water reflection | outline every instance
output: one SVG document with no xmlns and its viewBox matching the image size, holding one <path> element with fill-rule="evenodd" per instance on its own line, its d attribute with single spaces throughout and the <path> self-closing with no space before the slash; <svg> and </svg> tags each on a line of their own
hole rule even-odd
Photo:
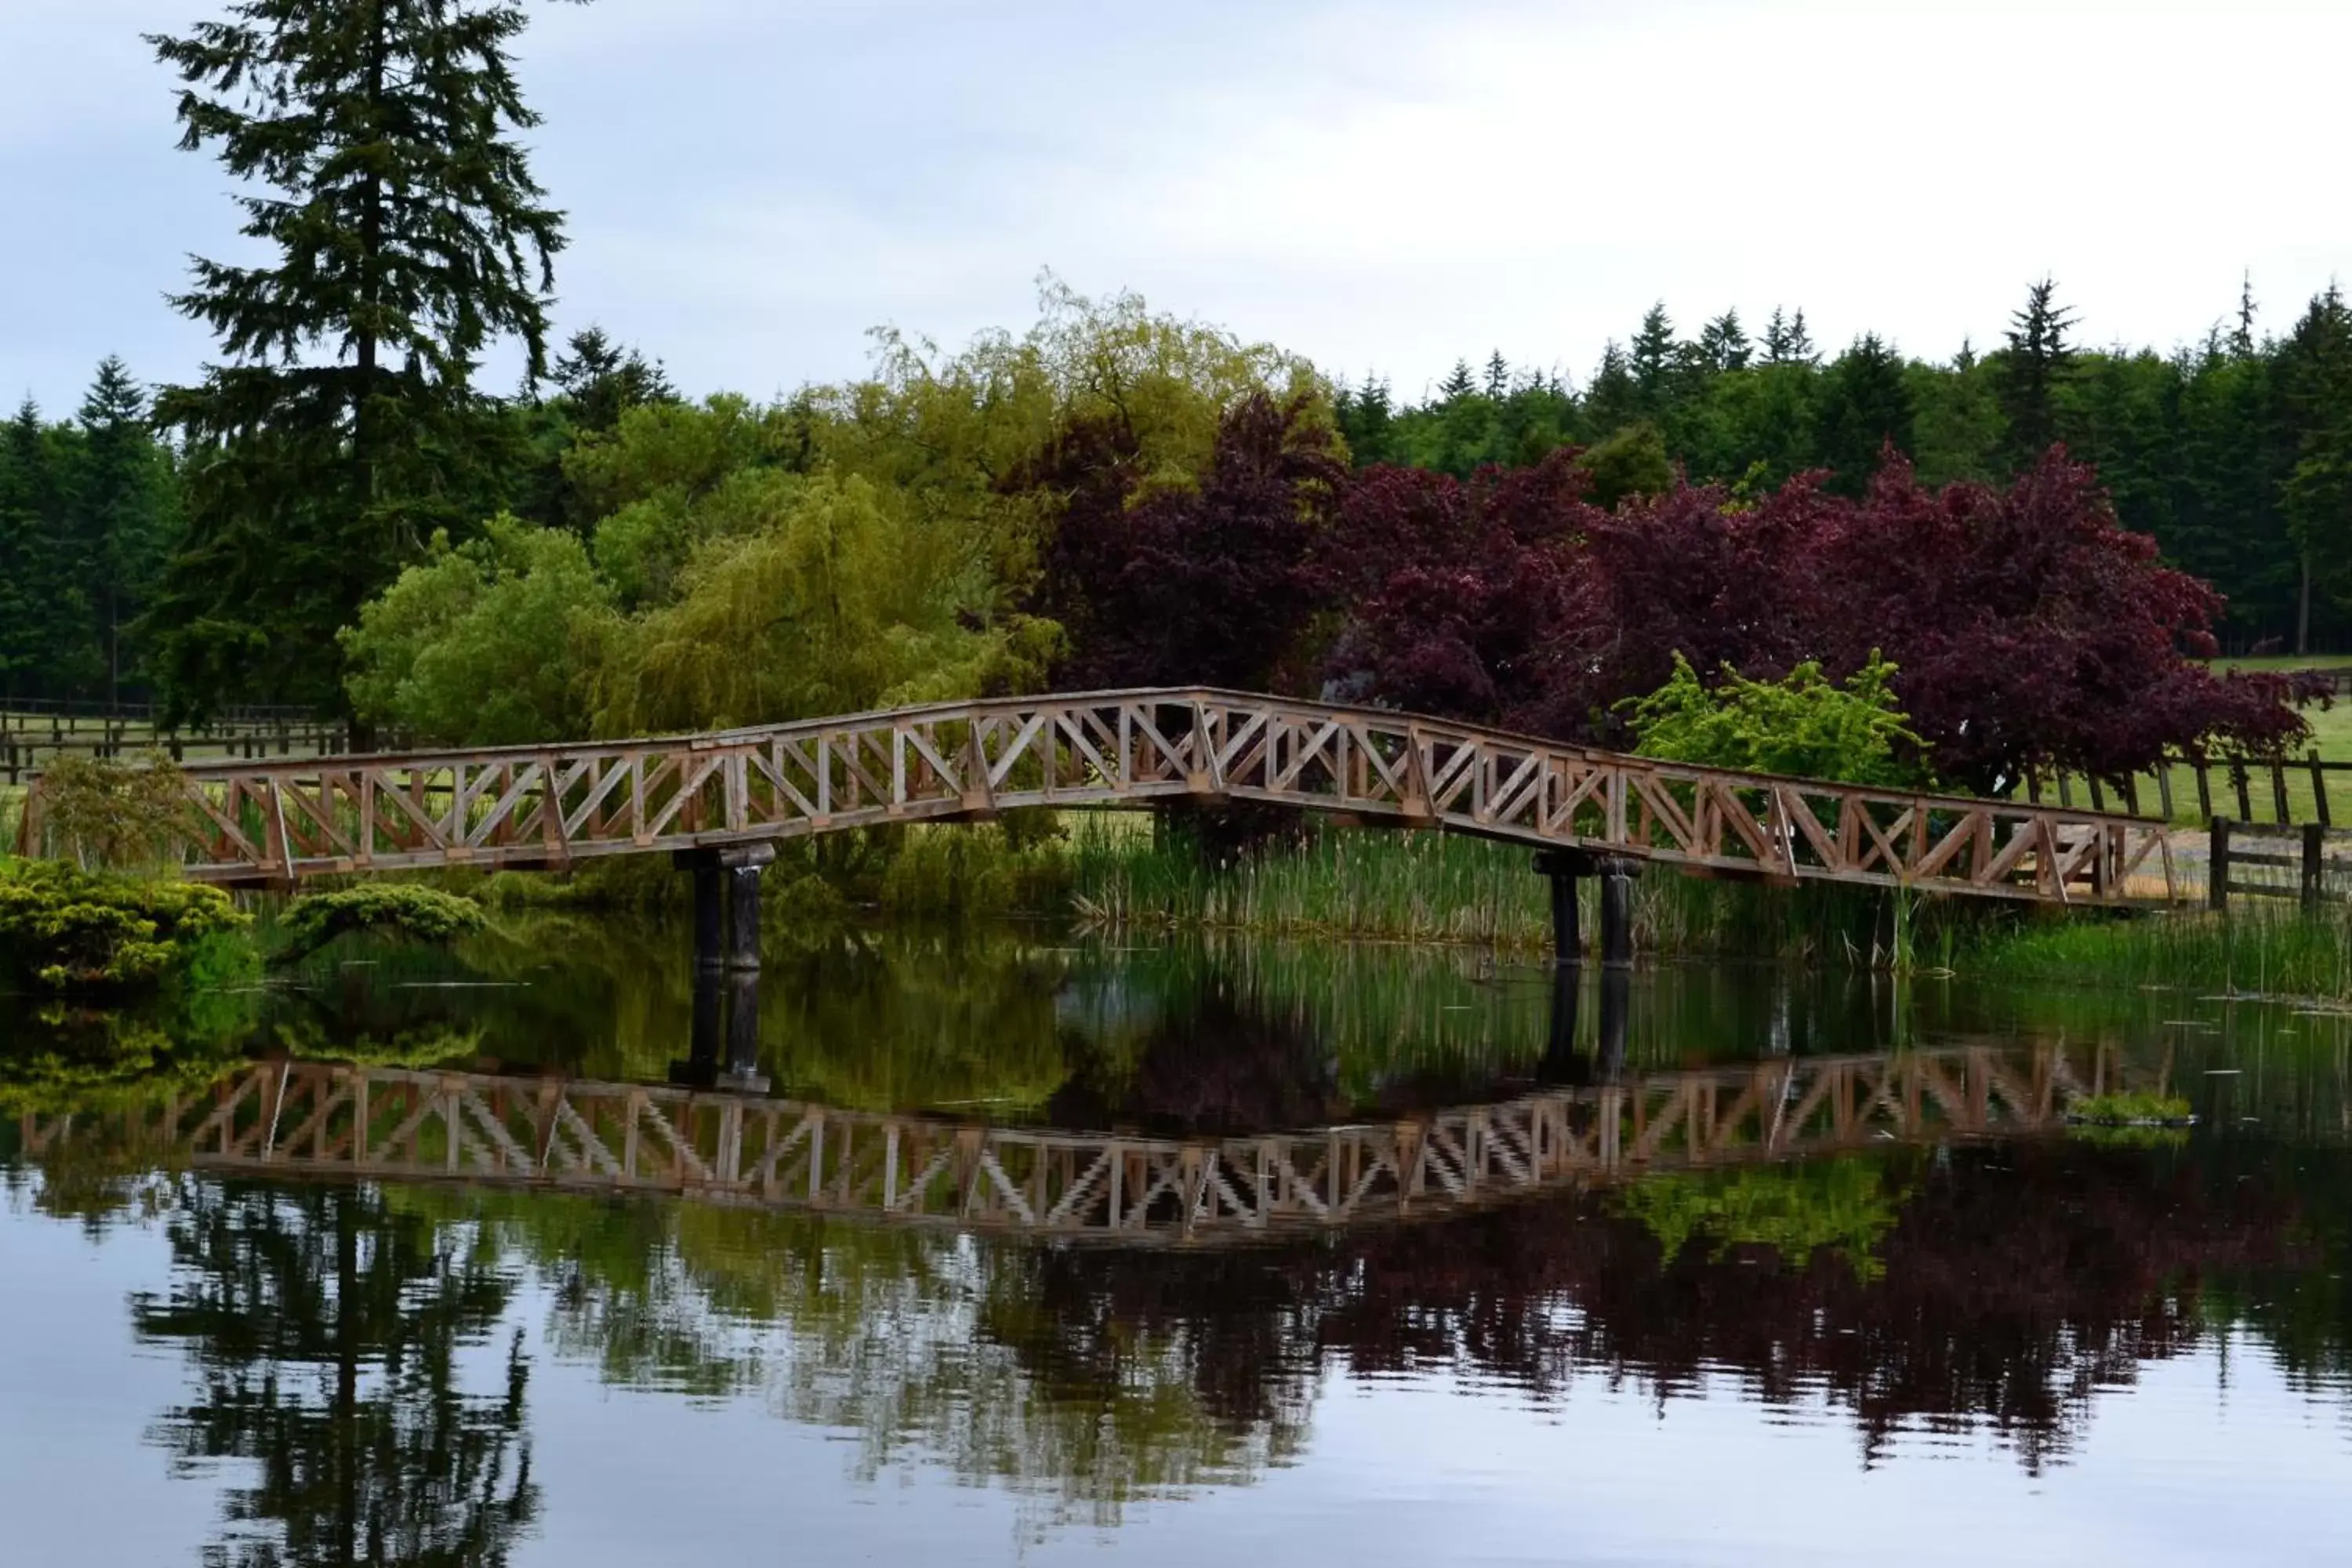
<svg viewBox="0 0 2352 1568">
<path fill-rule="evenodd" d="M 1916 1434 L 1988 1439 L 2023 1474 L 2057 1477 L 2095 1443 L 2094 1418 L 2168 1361 L 2258 1352 L 2310 1408 L 2261 1412 L 2277 1432 L 2352 1408 L 2352 1158 L 2342 1022 L 2172 999 L 2038 999 L 1710 972 L 1643 975 L 1618 993 L 1463 956 L 1173 945 L 1134 953 L 1047 940 L 898 933 L 781 957 L 760 987 L 703 994 L 583 941 L 557 971 L 488 947 L 455 973 L 367 954 L 211 1039 L 160 1026 L 142 1074 L 79 1071 L 71 1030 L 123 1030 L 121 1020 L 61 1020 L 45 1068 L 22 1071 L 0 1129 L 14 1228 L 68 1217 L 112 1249 L 160 1234 L 169 1254 L 128 1301 L 133 1332 L 185 1364 L 187 1393 L 152 1424 L 182 1474 L 224 1486 L 211 1559 L 224 1563 L 506 1563 L 568 1501 L 533 1468 L 533 1401 L 553 1379 L 748 1407 L 849 1438 L 853 1479 L 928 1470 L 1034 1499 L 1052 1520 L 1117 1528 L 1138 1505 L 1318 1467 L 1334 1399 L 1405 1377 L 1579 1419 L 1578 1389 L 1637 1389 L 1665 1415 L 1731 1393 L 1770 1416 L 1837 1412 L 1859 1466 L 1898 1465 Z M 724 1107 L 825 1104 L 848 1125 L 1107 1141 L 1223 1149 L 1277 1130 L 1434 1128 L 1482 1103 L 1629 1104 L 1661 1083 L 1710 1085 L 1704 1160 L 1649 1159 L 1638 1179 L 1585 1167 L 1496 1200 L 1342 1227 L 1313 1223 L 1152 1247 L 989 1230 L 977 1211 L 922 1227 L 708 1188 L 698 1202 L 550 1190 L 562 1163 L 532 1143 L 585 1079 L 632 1085 L 715 1181 Z M 161 1135 L 163 1101 L 218 1109 L 215 1082 L 251 1082 L 221 1135 L 323 1160 L 355 1124 L 354 1084 L 439 1086 L 409 1100 L 372 1089 L 378 1143 L 404 1132 L 413 1169 L 331 1184 L 187 1167 L 194 1143 Z M 2203 1119 L 2193 1132 L 2106 1140 L 2016 1116 L 2063 1068 L 2088 1087 L 2164 1082 L 2190 1095 Z M 1814 1159 L 1743 1161 L 1847 1060 L 1868 1137 Z M 538 1177 L 520 1184 L 411 1179 L 503 1153 L 495 1123 Z M 1953 1123 L 1977 1058 L 2002 1066 L 1982 1129 Z M 373 1070 L 307 1069 L 294 1051 L 340 1047 Z M 1876 1139 L 1916 1099 L 1920 1142 Z M 549 1134 L 588 1180 L 599 1167 L 569 1131 Z M 491 1110 L 434 1121 L 461 1089 Z M 1739 1109 L 1737 1085 L 1790 1084 Z"/>
<path fill-rule="evenodd" d="M 154 1433 L 185 1474 L 205 1475 L 223 1458 L 249 1462 L 225 1499 L 225 1524 L 205 1560 L 236 1564 L 503 1563 L 539 1512 L 525 1423 L 529 1375 L 519 1331 L 509 1336 L 501 1384 L 483 1393 L 467 1388 L 464 1352 L 503 1333 L 515 1277 L 477 1234 L 395 1208 L 375 1189 L 262 1190 L 239 1184 L 178 1183 L 165 1224 L 173 1265 L 166 1290 L 132 1298 L 132 1327 L 143 1342 L 184 1348 L 196 1388 L 191 1403 L 164 1413 Z"/>
</svg>

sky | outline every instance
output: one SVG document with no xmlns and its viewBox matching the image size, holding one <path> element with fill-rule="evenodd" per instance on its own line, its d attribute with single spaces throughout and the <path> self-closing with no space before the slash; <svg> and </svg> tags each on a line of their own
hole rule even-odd
<svg viewBox="0 0 2352 1568">
<path fill-rule="evenodd" d="M 1659 300 L 1686 332 L 1729 307 L 1754 329 L 1777 304 L 1801 308 L 1827 348 L 1873 329 L 1921 358 L 1994 342 L 2032 279 L 2053 275 L 2087 342 L 2177 346 L 2231 314 L 2250 273 L 2265 327 L 2284 331 L 2308 296 L 2352 267 L 2352 207 L 2339 193 L 2341 63 L 2352 50 L 2352 4 L 2279 9 L 2107 5 L 1825 6 L 1498 0 L 599 0 L 584 7 L 534 0 L 519 69 L 545 124 L 530 134 L 536 174 L 570 217 L 553 315 L 560 333 L 594 323 L 666 362 L 681 389 L 770 395 L 861 373 L 882 323 L 958 345 L 981 330 L 1030 322 L 1045 268 L 1087 295 L 1133 289 L 1154 306 L 1305 353 L 1335 376 L 1382 375 L 1407 399 L 1488 351 L 1578 380 Z M 226 0 L 0 0 L 0 396 L 68 413 L 100 355 L 119 353 L 151 384 L 192 376 L 211 345 L 164 303 L 194 254 L 238 258 L 230 178 L 206 157 L 177 152 L 172 79 L 140 37 L 219 13 Z M 511 358 L 485 375 L 511 385 Z"/>
</svg>

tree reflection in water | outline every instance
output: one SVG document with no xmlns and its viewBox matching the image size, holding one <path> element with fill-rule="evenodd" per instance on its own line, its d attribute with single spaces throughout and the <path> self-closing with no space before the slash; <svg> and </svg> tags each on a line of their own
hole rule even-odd
<svg viewBox="0 0 2352 1568">
<path fill-rule="evenodd" d="M 360 1563 L 471 1568 L 503 1563 L 537 1515 L 541 1497 L 530 1479 L 525 1411 L 528 1372 L 519 1331 L 509 1341 L 499 1386 L 483 1394 L 464 1387 L 466 1352 L 500 1336 L 514 1279 L 476 1229 L 401 1212 L 369 1187 L 291 1188 L 184 1181 L 166 1223 L 174 1268 L 169 1294 L 133 1299 L 134 1327 L 143 1339 L 184 1345 L 200 1387 L 193 1402 L 163 1415 L 155 1434 L 185 1470 L 233 1458 L 251 1462 L 253 1480 L 228 1490 L 224 1526 L 205 1560 L 239 1568 Z"/>
<path fill-rule="evenodd" d="M 1664 1408 L 1699 1393 L 1844 1410 L 1866 1464 L 1885 1460 L 1906 1432 L 1989 1432 L 2035 1472 L 2078 1449 L 2098 1394 L 2223 1331 L 2257 1339 L 2311 1395 L 2347 1404 L 2352 1162 L 2335 1131 L 2347 1100 L 2341 1062 L 2312 1056 L 2242 1103 L 2293 1140 L 2262 1142 L 2210 1122 L 2181 1146 L 2117 1147 L 2069 1139 L 1881 1150 L 1828 1163 L 1654 1177 L 1632 1187 L 1561 1193 L 1446 1219 L 1218 1251 L 1044 1245 L 787 1213 L 453 1188 L 289 1188 L 169 1181 L 173 1290 L 135 1303 L 141 1333 L 188 1346 L 199 1394 L 157 1427 L 184 1463 L 250 1460 L 215 1555 L 224 1563 L 499 1563 L 535 1517 L 514 1284 L 548 1286 L 547 1343 L 614 1384 L 766 1404 L 785 1418 L 856 1433 L 857 1475 L 919 1462 L 1034 1496 L 1056 1516 L 1109 1525 L 1136 1500 L 1247 1479 L 1305 1454 L 1324 1380 L 1411 1372 L 1561 1401 L 1580 1380 L 1643 1388 Z M 872 1108 L 929 1106 L 1197 1137 L 1388 1116 L 1510 1094 L 1532 1078 L 1591 1076 L 1597 986 L 1552 1029 L 1549 980 L 1506 984 L 1475 964 L 1309 950 L 1298 954 L 1171 950 L 1121 960 L 1033 945 L 966 950 L 895 938 L 772 964 L 759 1007 L 761 1070 L 785 1090 Z M 1654 1069 L 1769 1049 L 1901 1049 L 1915 1014 L 1877 994 L 1755 989 L 1706 975 L 1638 996 L 1630 1058 Z M 561 987 L 409 992 L 359 970 L 378 1040 L 438 1026 L 481 1030 L 484 1052 L 569 1036 L 530 1010 L 572 995 Z M 614 1077 L 663 1078 L 692 1035 L 689 990 L 630 985 L 617 963 L 607 989 L 635 1008 L 562 1063 Z M 2153 1058 L 2194 1082 L 2186 1051 L 2233 1049 L 2053 1011 L 2049 1030 Z M 1951 1016 L 1938 1030 L 2032 1043 L 2009 1017 Z M 469 1392 L 461 1369 L 500 1364 L 504 1384 Z M 84 1181 L 93 1205 L 124 1202 L 115 1185 Z"/>
</svg>

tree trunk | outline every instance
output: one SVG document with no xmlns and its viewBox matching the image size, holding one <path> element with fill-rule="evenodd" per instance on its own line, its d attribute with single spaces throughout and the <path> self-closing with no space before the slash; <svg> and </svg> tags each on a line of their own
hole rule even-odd
<svg viewBox="0 0 2352 1568">
<path fill-rule="evenodd" d="M 2295 652 L 2298 657 L 2307 656 L 2313 567 L 2311 552 L 2306 549 L 2302 554 L 2295 644 Z"/>
<path fill-rule="evenodd" d="M 371 502 L 375 499 L 375 457 L 367 410 L 377 374 L 379 348 L 375 314 L 380 303 L 382 269 L 383 188 L 380 175 L 372 165 L 363 178 L 360 267 L 362 275 L 361 301 L 365 317 L 352 335 L 357 373 L 353 411 L 353 449 L 366 481 L 365 490 Z M 360 133 L 372 142 L 381 138 L 388 47 L 384 10 L 380 2 L 373 5 L 366 68 L 364 123 Z"/>
</svg>

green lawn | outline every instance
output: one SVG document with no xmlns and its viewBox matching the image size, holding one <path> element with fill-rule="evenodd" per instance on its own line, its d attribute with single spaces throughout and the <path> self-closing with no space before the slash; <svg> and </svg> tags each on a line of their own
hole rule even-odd
<svg viewBox="0 0 2352 1568">
<path fill-rule="evenodd" d="M 2285 778 L 2289 821 L 2299 824 L 2318 820 L 2314 776 L 2306 763 L 2314 751 L 2323 761 L 2352 763 L 2352 698 L 2345 698 L 2324 709 L 2315 705 L 2304 710 L 2313 733 L 2295 752 Z M 2260 823 L 2278 822 L 2275 785 L 2270 769 L 2250 770 L 2248 783 L 2250 816 L 2240 810 L 2234 784 L 2225 770 L 2215 768 L 2209 773 L 2212 814 Z M 2198 795 L 2195 770 L 2184 765 L 2171 769 L 2172 821 L 2186 826 L 2201 826 L 2208 820 Z M 2326 773 L 2330 824 L 2352 828 L 2352 771 Z M 2352 666 L 2352 656 L 2311 656 L 2301 659 L 2215 662 L 2240 668 L 2322 668 Z M 2135 778 L 2140 813 L 2153 816 L 2161 813 L 2161 793 L 2153 773 L 2140 773 Z M 2073 801 L 2079 805 L 2092 804 L 2091 793 L 2081 779 L 2070 782 Z M 2105 794 L 2108 809 L 2122 810 L 2125 804 L 2111 789 Z M 2055 803 L 2056 793 L 2046 791 L 2044 799 Z"/>
<path fill-rule="evenodd" d="M 2256 670 L 2277 671 L 2305 669 L 2330 669 L 2352 667 L 2352 654 L 2313 654 L 2309 655 L 2276 655 L 2255 658 L 2219 658 L 2210 662 L 2217 670 Z"/>
</svg>

